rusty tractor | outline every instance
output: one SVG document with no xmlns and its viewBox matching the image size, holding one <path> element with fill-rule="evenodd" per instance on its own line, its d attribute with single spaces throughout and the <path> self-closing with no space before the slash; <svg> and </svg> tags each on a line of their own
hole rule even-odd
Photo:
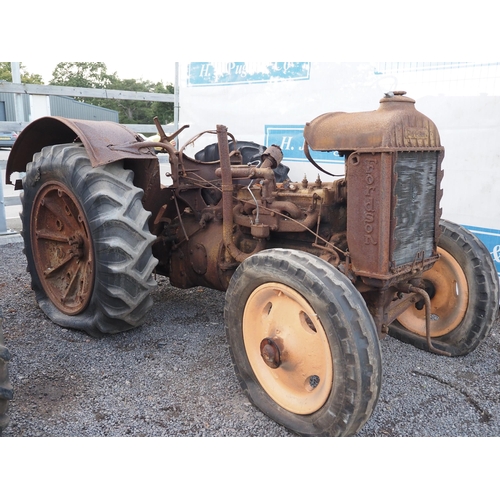
<svg viewBox="0 0 500 500">
<path fill-rule="evenodd" d="M 209 132 L 217 135 L 216 151 L 199 159 L 189 157 L 184 151 L 199 135 L 177 150 L 171 142 L 182 129 L 168 138 L 157 121 L 159 143 L 145 140 L 122 125 L 45 116 L 29 124 L 17 140 L 7 163 L 7 183 L 12 172 L 24 172 L 21 197 L 24 246 L 34 292 L 40 308 L 55 323 L 99 336 L 126 331 L 141 324 L 153 304 L 150 293 L 155 285 L 154 273 L 168 277 L 172 286 L 183 288 L 202 286 L 225 291 L 225 329 L 237 378 L 251 402 L 277 422 L 302 436 L 345 436 L 355 434 L 371 416 L 379 395 L 382 373 L 379 340 L 388 334 L 422 349 L 446 356 L 462 356 L 476 348 L 491 329 L 498 307 L 498 281 L 491 257 L 482 243 L 465 228 L 440 218 L 443 149 L 436 125 L 416 109 L 414 100 L 399 92 L 385 94 L 377 110 L 353 113 L 327 112 L 304 125 L 304 152 L 320 172 L 316 180 L 289 181 L 287 174 L 276 180 L 283 153 L 277 145 L 264 149 L 257 163 L 244 163 L 236 138 L 222 125 Z M 345 159 L 345 173 L 329 182 L 319 176 L 332 174 L 313 159 L 311 151 L 335 151 Z M 163 185 L 155 147 L 169 155 L 170 171 Z"/>
</svg>

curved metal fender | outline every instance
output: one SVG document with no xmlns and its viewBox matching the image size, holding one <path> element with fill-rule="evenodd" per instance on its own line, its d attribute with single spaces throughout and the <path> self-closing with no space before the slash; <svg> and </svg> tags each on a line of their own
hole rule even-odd
<svg viewBox="0 0 500 500">
<path fill-rule="evenodd" d="M 140 147 L 141 141 L 136 134 L 124 126 L 114 122 L 71 119 L 60 117 L 43 117 L 32 122 L 24 129 L 15 142 L 8 159 L 6 170 L 6 184 L 12 184 L 10 177 L 13 172 L 25 172 L 27 164 L 32 161 L 33 155 L 45 146 L 76 142 L 82 142 L 88 153 L 93 167 L 110 163 L 124 159 L 155 159 L 156 155 L 149 147 Z"/>
</svg>

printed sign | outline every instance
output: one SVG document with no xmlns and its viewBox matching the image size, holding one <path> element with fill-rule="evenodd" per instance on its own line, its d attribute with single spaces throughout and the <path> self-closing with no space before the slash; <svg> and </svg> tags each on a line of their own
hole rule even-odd
<svg viewBox="0 0 500 500">
<path fill-rule="evenodd" d="M 310 62 L 259 62 L 255 63 L 245 62 L 191 62 L 188 66 L 188 86 L 194 87 L 199 86 L 230 85 L 257 83 L 265 83 L 284 80 L 309 80 L 310 74 Z"/>
<path fill-rule="evenodd" d="M 308 160 L 304 153 L 304 140 L 303 133 L 304 125 L 265 125 L 265 146 L 278 145 L 282 150 L 284 155 L 283 160 L 290 161 L 294 161 L 307 162 Z M 320 152 L 309 150 L 312 158 L 321 165 L 321 163 L 332 164 L 338 164 L 342 166 L 331 171 L 335 174 L 343 174 L 344 157 L 339 156 L 338 152 Z"/>
<path fill-rule="evenodd" d="M 500 275 L 500 230 L 490 229 L 471 226 L 463 226 L 476 235 L 486 246 L 489 250 L 495 264 L 499 277 Z"/>
</svg>

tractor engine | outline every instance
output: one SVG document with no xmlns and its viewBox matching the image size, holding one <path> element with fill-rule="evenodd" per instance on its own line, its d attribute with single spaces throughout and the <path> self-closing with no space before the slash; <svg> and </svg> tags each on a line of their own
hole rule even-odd
<svg viewBox="0 0 500 500">
<path fill-rule="evenodd" d="M 271 146 L 262 154 L 260 166 L 241 165 L 237 151 L 229 152 L 227 130 L 222 125 L 217 128 L 220 162 L 201 162 L 178 154 L 178 165 L 172 163 L 176 198 L 186 202 L 183 212 L 174 215 L 176 231 L 170 255 L 169 277 L 174 286 L 185 287 L 200 285 L 225 290 L 236 267 L 248 257 L 266 248 L 290 248 L 315 254 L 336 267 L 351 280 L 364 297 L 381 336 L 387 333 L 388 325 L 415 299 L 413 287 L 423 286 L 418 278 L 436 262 L 439 231 L 443 148 L 440 144 L 439 134 L 433 122 L 415 109 L 414 100 L 404 96 L 404 92 L 395 92 L 383 98 L 377 111 L 353 113 L 327 113 L 306 124 L 304 131 L 306 157 L 326 176 L 331 175 L 312 159 L 309 150 L 336 151 L 345 158 L 345 177 L 325 183 L 319 175 L 313 183 L 304 178 L 301 182 L 286 181 L 277 183 L 274 171 L 283 159 L 279 146 Z"/>
</svg>

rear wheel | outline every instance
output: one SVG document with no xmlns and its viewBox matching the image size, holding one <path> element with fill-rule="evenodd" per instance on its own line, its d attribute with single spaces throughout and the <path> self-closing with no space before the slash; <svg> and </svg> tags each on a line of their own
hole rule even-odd
<svg viewBox="0 0 500 500">
<path fill-rule="evenodd" d="M 22 205 L 23 235 L 28 266 L 37 300 L 44 313 L 53 321 L 62 326 L 83 330 L 94 336 L 127 330 L 141 324 L 152 303 L 150 292 L 155 285 L 152 273 L 157 261 L 152 255 L 151 246 L 155 238 L 149 233 L 147 222 L 150 213 L 144 210 L 141 203 L 143 191 L 133 185 L 133 172 L 124 169 L 121 161 L 93 169 L 83 146 L 74 144 L 45 147 L 28 166 L 23 182 Z"/>
<path fill-rule="evenodd" d="M 497 273 L 489 252 L 481 241 L 469 231 L 458 225 L 444 220 L 440 223 L 442 232 L 439 242 L 438 252 L 441 256 L 439 261 L 428 271 L 423 276 L 425 288 L 431 299 L 431 336 L 433 346 L 453 356 L 465 355 L 475 349 L 489 332 L 497 314 L 499 297 Z M 411 306 L 391 325 L 390 335 L 424 350 L 429 350 L 426 339 L 425 316 L 425 309 L 418 301 L 415 306 Z"/>
<path fill-rule="evenodd" d="M 301 251 L 275 249 L 260 252 L 246 259 L 233 275 L 226 295 L 225 326 L 235 371 L 242 387 L 251 401 L 267 415 L 296 433 L 309 436 L 345 436 L 355 434 L 370 416 L 377 402 L 381 381 L 381 360 L 377 334 L 373 321 L 360 294 L 338 270 L 319 258 Z"/>
</svg>

